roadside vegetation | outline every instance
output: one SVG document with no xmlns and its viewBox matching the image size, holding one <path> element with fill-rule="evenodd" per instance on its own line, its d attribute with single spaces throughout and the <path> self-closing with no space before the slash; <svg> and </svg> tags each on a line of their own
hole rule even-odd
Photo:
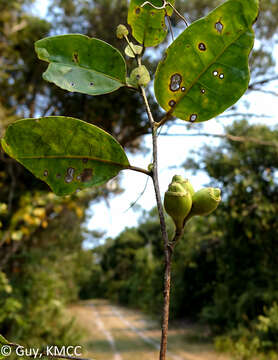
<svg viewBox="0 0 278 360">
<path fill-rule="evenodd" d="M 105 187 L 85 191 L 70 197 L 59 198 L 50 193 L 48 187 L 1 151 L 0 156 L 0 333 L 16 342 L 31 346 L 41 346 L 54 342 L 58 345 L 78 344 L 83 333 L 65 310 L 71 304 L 81 299 L 102 298 L 156 316 L 160 313 L 162 302 L 163 245 L 160 240 L 157 212 L 143 213 L 138 227 L 126 229 L 114 239 L 109 238 L 92 250 L 86 250 L 83 245 L 90 238 L 99 239 L 101 235 L 94 231 L 89 233 L 85 227 L 86 211 L 97 201 L 111 197 L 122 191 L 119 182 L 113 189 Z M 241 115 L 235 107 L 233 125 L 226 126 L 223 138 L 215 145 L 201 147 L 188 159 L 184 159 L 184 174 L 189 177 L 188 168 L 204 172 L 210 177 L 210 185 L 221 188 L 225 196 L 217 212 L 209 217 L 192 219 L 185 238 L 180 241 L 173 262 L 173 281 L 171 311 L 172 326 L 183 321 L 208 326 L 217 350 L 224 351 L 239 359 L 276 359 L 278 351 L 278 252 L 277 248 L 278 230 L 278 127 L 258 124 L 254 121 L 259 114 Z M 123 44 L 114 36 L 117 24 L 125 22 L 128 4 L 125 0 L 85 2 L 80 0 L 51 0 L 48 18 L 43 19 L 31 12 L 33 4 L 32 0 L 0 0 L 0 129 L 1 137 L 9 124 L 22 117 L 61 115 L 73 116 L 94 124 L 110 132 L 128 152 L 134 153 L 145 148 L 143 137 L 148 131 L 147 119 L 142 115 L 143 102 L 136 92 L 127 94 L 126 90 L 95 99 L 85 95 L 67 93 L 46 83 L 41 76 L 46 66 L 37 60 L 33 47 L 35 41 L 49 35 L 78 32 L 103 39 L 123 51 Z M 276 105 L 277 93 L 268 87 L 278 78 L 274 48 L 277 35 L 278 0 L 261 0 L 261 13 L 256 25 L 257 44 L 252 56 L 252 78 L 249 91 L 268 93 Z M 192 21 L 222 2 L 206 0 L 180 1 L 176 7 Z M 153 113 L 158 117 L 160 110 L 149 98 Z M 174 17 L 172 24 L 174 31 L 179 27 L 178 18 Z M 150 53 L 149 64 L 153 71 L 156 66 Z M 174 232 L 169 218 L 168 227 L 170 233 Z"/>
</svg>

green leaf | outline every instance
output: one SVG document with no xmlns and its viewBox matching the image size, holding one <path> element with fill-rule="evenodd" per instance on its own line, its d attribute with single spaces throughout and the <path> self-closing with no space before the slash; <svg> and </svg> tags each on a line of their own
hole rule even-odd
<svg viewBox="0 0 278 360">
<path fill-rule="evenodd" d="M 168 31 L 167 27 L 165 23 L 165 17 L 166 13 L 170 16 L 173 12 L 172 8 L 168 6 L 164 9 L 158 10 L 154 8 L 150 5 L 141 6 L 146 0 L 131 0 L 129 7 L 128 16 L 128 23 L 132 29 L 132 34 L 135 39 L 140 43 L 147 47 L 155 46 L 159 44 L 164 40 L 166 36 Z M 154 6 L 161 7 L 163 1 L 159 0 L 152 0 L 150 1 Z M 169 0 L 168 2 L 174 6 L 175 0 Z"/>
<path fill-rule="evenodd" d="M 121 171 L 129 166 L 129 162 L 124 151 L 118 142 L 109 134 L 97 127 L 77 119 L 65 117 L 42 117 L 44 118 L 19 120 L 9 126 L 2 141 L 3 148 L 9 156 L 13 157 L 39 178 L 47 183 L 57 195 L 67 195 L 73 193 L 74 191 L 102 184 L 117 175 Z"/>
<path fill-rule="evenodd" d="M 2 352 L 2 347 L 9 344 L 9 343 L 0 333 L 0 359 L 3 359 L 8 356 L 6 356 L 3 354 L 1 354 L 5 352 L 3 350 Z"/>
<path fill-rule="evenodd" d="M 47 70 L 43 75 L 44 79 L 55 84 L 61 88 L 73 92 L 78 92 L 93 95 L 98 95 L 112 92 L 126 85 L 126 64 L 124 59 L 119 51 L 105 42 L 97 39 L 78 34 L 73 34 L 69 35 L 65 35 L 49 37 L 35 42 L 35 49 L 39 58 L 40 59 L 50 63 Z"/>
<path fill-rule="evenodd" d="M 164 60 L 158 66 L 155 79 L 155 93 L 158 102 L 169 114 L 184 120 L 194 122 L 206 121 L 221 113 L 237 101 L 244 93 L 248 87 L 250 77 L 248 63 L 248 58 L 254 42 L 254 33 L 252 26 L 258 14 L 258 0 L 229 0 L 213 11 L 206 17 L 197 21 L 187 28 L 172 44 L 167 50 Z"/>
</svg>

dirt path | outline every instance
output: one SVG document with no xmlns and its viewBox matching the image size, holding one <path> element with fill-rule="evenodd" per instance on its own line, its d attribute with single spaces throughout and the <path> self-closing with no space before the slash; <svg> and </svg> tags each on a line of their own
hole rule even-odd
<svg viewBox="0 0 278 360">
<path fill-rule="evenodd" d="M 87 335 L 83 347 L 83 356 L 89 357 L 95 360 L 157 360 L 159 352 L 160 330 L 158 323 L 147 317 L 140 312 L 113 305 L 104 300 L 93 300 L 82 304 L 70 307 L 70 313 L 75 316 L 77 323 L 86 331 Z M 229 360 L 229 358 L 214 352 L 212 345 L 201 340 L 204 329 L 196 327 L 192 328 L 187 327 L 170 329 L 169 336 L 169 343 L 168 360 Z"/>
</svg>

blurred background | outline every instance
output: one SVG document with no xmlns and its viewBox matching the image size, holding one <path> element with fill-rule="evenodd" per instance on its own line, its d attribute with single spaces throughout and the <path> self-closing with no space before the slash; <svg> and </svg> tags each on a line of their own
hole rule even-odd
<svg viewBox="0 0 278 360">
<path fill-rule="evenodd" d="M 191 125 L 179 120 L 169 122 L 163 128 L 159 137 L 159 157 L 161 188 L 164 193 L 173 175 L 180 174 L 190 179 L 196 189 L 210 185 L 222 188 L 223 200 L 217 211 L 208 217 L 192 219 L 184 237 L 177 246 L 174 258 L 171 306 L 170 358 L 183 360 L 213 359 L 225 357 L 243 359 L 278 359 L 278 105 L 278 44 L 278 0 L 260 0 L 261 13 L 255 26 L 256 42 L 250 58 L 251 80 L 247 93 L 237 104 L 215 119 L 205 123 Z M 163 262 L 163 249 L 152 186 L 143 175 L 124 172 L 105 186 L 85 191 L 70 197 L 58 198 L 40 181 L 1 151 L 0 157 L 0 333 L 12 341 L 31 346 L 59 345 L 83 343 L 85 352 L 96 359 L 156 359 L 159 336 L 159 318 L 162 306 Z M 42 80 L 42 74 L 47 65 L 37 59 L 34 50 L 34 42 L 46 36 L 70 33 L 80 33 L 105 40 L 122 51 L 126 45 L 115 37 L 115 29 L 120 22 L 126 24 L 128 0 L 0 0 L 0 137 L 9 124 L 20 118 L 59 115 L 72 116 L 101 127 L 116 137 L 126 150 L 132 164 L 146 168 L 151 161 L 149 125 L 139 94 L 123 89 L 108 95 L 95 97 L 66 92 Z M 176 0 L 176 7 L 191 23 L 223 2 L 218 0 Z M 144 62 L 154 75 L 157 64 L 171 39 L 170 34 L 161 46 L 147 51 Z M 171 19 L 174 37 L 184 30 L 184 23 L 175 16 Z M 150 86 L 148 96 L 155 118 L 163 113 L 156 103 Z M 132 59 L 127 59 L 129 71 L 136 66 Z M 174 231 L 168 218 L 169 234 Z"/>
</svg>

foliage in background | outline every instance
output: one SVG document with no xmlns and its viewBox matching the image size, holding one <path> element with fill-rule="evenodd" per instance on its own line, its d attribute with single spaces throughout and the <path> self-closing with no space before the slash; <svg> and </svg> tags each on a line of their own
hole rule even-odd
<svg viewBox="0 0 278 360">
<path fill-rule="evenodd" d="M 212 179 L 211 185 L 225 189 L 225 196 L 222 204 L 212 217 L 191 219 L 188 232 L 178 245 L 173 263 L 172 314 L 175 319 L 190 317 L 208 322 L 214 334 L 228 332 L 229 343 L 238 354 L 248 351 L 252 356 L 257 352 L 277 351 L 277 289 L 278 253 L 275 244 L 278 234 L 277 214 L 278 210 L 278 156 L 278 129 L 273 129 L 260 125 L 250 125 L 244 120 L 226 128 L 229 134 L 244 136 L 247 140 L 239 143 L 226 139 L 221 141 L 218 147 L 206 146 L 194 157 L 186 162 L 185 167 L 205 171 Z M 159 260 L 162 252 L 162 245 L 159 238 L 159 224 L 154 212 L 143 218 L 138 228 L 127 229 L 114 240 L 108 239 L 106 243 L 93 251 L 98 260 L 98 281 L 102 281 L 102 294 L 110 299 L 151 312 L 157 312 L 162 302 L 161 292 L 162 284 L 159 274 L 162 270 Z M 273 145 L 260 146 L 249 141 L 254 136 Z M 217 338 L 218 348 L 223 349 L 223 338 Z M 94 296 L 93 285 L 90 296 Z"/>
<path fill-rule="evenodd" d="M 80 284 L 84 283 L 81 294 L 93 296 L 107 294 L 110 298 L 155 311 L 162 300 L 160 294 L 162 287 L 160 276 L 162 268 L 157 259 L 162 256 L 162 246 L 158 239 L 159 226 L 153 213 L 139 228 L 120 235 L 115 244 L 111 241 L 94 253 L 93 272 L 79 265 L 90 261 L 91 255 L 81 250 L 84 213 L 90 201 L 100 194 L 88 193 L 85 201 L 83 197 L 61 200 L 47 194 L 48 188 L 13 161 L 1 155 L 0 173 L 0 333 L 33 344 L 32 337 L 39 345 L 59 339 L 65 343 L 73 341 L 70 328 L 60 322 L 62 317 L 56 316 L 67 302 L 77 299 Z M 32 1 L 16 0 L 0 0 L 0 134 L 12 122 L 18 118 L 46 115 L 70 115 L 95 124 L 110 132 L 128 149 L 134 152 L 143 146 L 140 136 L 148 132 L 147 120 L 142 115 L 142 101 L 136 93 L 127 95 L 126 90 L 97 99 L 80 94 L 70 94 L 46 83 L 41 76 L 46 66 L 37 60 L 33 47 L 35 41 L 49 34 L 78 32 L 103 39 L 120 49 L 123 45 L 114 37 L 116 25 L 124 21 L 127 11 L 127 1 L 97 0 L 91 3 L 78 0 L 53 0 L 49 22 L 28 14 Z M 202 311 L 202 316 L 218 329 L 243 323 L 244 329 L 249 320 L 241 317 L 246 309 L 250 320 L 262 315 L 266 304 L 266 317 L 275 318 L 275 305 L 273 311 L 269 310 L 276 295 L 277 283 L 271 267 L 267 266 L 264 274 L 263 253 L 257 243 L 260 236 L 256 234 L 254 248 L 246 234 L 241 235 L 230 251 L 228 244 L 234 240 L 224 238 L 225 247 L 218 247 L 230 209 L 226 206 L 222 224 L 216 226 L 214 216 L 206 222 L 195 220 L 191 225 L 188 245 L 180 243 L 174 266 L 174 282 L 172 310 L 175 317 L 186 316 L 189 312 L 196 316 Z M 266 73 L 274 76 L 274 54 L 271 49 L 277 30 L 278 1 L 261 0 L 262 11 L 256 25 L 257 37 L 262 39 L 252 57 L 252 67 L 253 81 L 264 79 Z M 273 193 L 269 193 L 259 198 L 263 205 L 253 210 L 257 215 L 254 229 L 250 218 L 238 204 L 235 208 L 234 221 L 235 229 L 242 220 L 252 234 L 257 232 L 266 238 L 266 265 L 273 252 L 273 268 L 275 268 L 275 245 L 270 251 L 270 240 L 277 232 L 262 233 L 259 227 L 260 220 L 272 229 L 274 219 L 273 210 L 266 211 Z M 177 1 L 179 9 L 192 21 L 217 5 L 222 1 L 198 0 L 189 2 Z M 258 154 L 255 145 L 253 151 L 263 159 L 267 148 L 263 147 L 262 153 Z M 157 64 L 150 53 L 150 64 L 153 70 Z M 229 264 L 226 276 L 226 257 L 236 262 Z M 222 181 L 226 187 L 233 181 L 232 177 Z M 159 109 L 151 102 L 155 115 L 159 115 Z M 242 273 L 232 281 L 237 269 L 242 269 Z M 249 289 L 244 288 L 244 281 L 239 277 L 243 274 Z M 274 160 L 274 154 L 269 154 L 269 166 Z M 248 239 L 241 256 L 240 246 Z M 196 242 L 196 232 L 204 235 Z M 30 318 L 30 325 L 22 323 L 26 318 Z M 258 266 L 250 267 L 258 259 Z M 261 135 L 254 130 L 253 137 Z M 235 261 L 239 252 L 241 261 Z M 178 19 L 174 18 L 173 25 L 177 25 Z M 235 196 L 244 188 L 242 184 Z M 249 260 L 255 246 L 256 252 Z M 250 282 L 258 274 L 258 280 Z M 54 333 L 50 331 L 54 327 L 58 330 Z M 103 190 L 102 195 L 107 196 L 107 191 Z M 264 84 L 259 84 L 254 88 L 259 88 Z M 234 231 L 237 240 L 238 231 Z M 268 329 L 266 335 L 269 340 Z"/>
<path fill-rule="evenodd" d="M 20 165 L 8 158 L 1 151 L 0 172 L 0 318 L 0 333 L 31 346 L 57 342 L 71 345 L 76 342 L 78 332 L 70 320 L 65 317 L 64 310 L 66 304 L 77 299 L 80 287 L 89 274 L 85 264 L 90 263 L 92 256 L 81 248 L 86 236 L 83 230 L 83 223 L 85 219 L 85 212 L 91 201 L 108 196 L 108 190 L 104 188 L 96 191 L 84 192 L 70 198 L 62 199 L 48 193 L 48 187 L 33 176 Z M 34 116 L 51 111 L 48 100 L 51 91 L 41 76 L 45 66 L 38 61 L 34 52 L 34 42 L 48 34 L 55 25 L 29 14 L 33 1 L 0 0 L 0 82 L 1 86 L 0 103 L 0 130 L 1 136 L 7 125 L 22 116 Z M 53 101 L 53 96 L 51 102 L 52 109 L 61 108 L 60 99 Z M 113 120 L 115 127 L 120 116 Z M 70 98 L 63 106 L 68 106 Z M 80 99 L 75 103 L 80 107 Z"/>
</svg>

